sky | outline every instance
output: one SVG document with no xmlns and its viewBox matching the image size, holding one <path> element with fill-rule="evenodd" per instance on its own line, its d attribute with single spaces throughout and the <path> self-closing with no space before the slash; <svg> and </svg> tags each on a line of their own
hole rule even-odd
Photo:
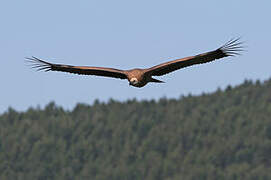
<svg viewBox="0 0 271 180">
<path fill-rule="evenodd" d="M 270 19 L 271 15 L 271 1 L 267 0 L 252 1 L 232 0 L 223 1 L 211 0 L 200 1 L 192 0 L 187 1 L 173 0 L 164 1 L 160 0 L 139 0 L 135 1 L 121 0 L 80 0 L 76 1 L 52 0 L 43 1 L 31 0 L 20 1 L 10 0 L 0 2 L 0 94 L 0 113 L 5 112 L 9 106 L 19 111 L 24 111 L 31 107 L 44 106 L 52 101 L 68 110 L 72 110 L 77 103 L 83 103 L 92 104 L 96 98 L 106 103 L 110 98 L 120 101 L 135 98 L 139 100 L 145 99 L 176 98 L 190 93 L 196 95 L 213 92 L 219 87 L 223 89 L 229 85 L 235 86 L 247 79 L 264 81 L 271 77 L 271 61 L 270 57 L 271 27 Z M 123 80 L 92 76 L 83 76 L 60 72 L 37 72 L 29 67 L 25 61 L 25 57 L 35 56 L 54 63 L 77 65 L 99 66 L 110 67 L 121 69 L 142 68 L 150 67 L 164 62 L 213 50 L 224 44 L 227 40 L 240 36 L 246 45 L 246 50 L 241 56 L 226 58 L 209 63 L 186 68 L 158 78 L 167 83 L 161 84 L 149 84 L 142 88 L 130 87 L 127 80 Z"/>
</svg>

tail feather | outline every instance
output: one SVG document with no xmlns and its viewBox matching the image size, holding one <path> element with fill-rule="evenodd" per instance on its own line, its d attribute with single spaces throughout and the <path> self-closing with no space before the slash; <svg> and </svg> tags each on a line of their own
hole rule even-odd
<svg viewBox="0 0 271 180">
<path fill-rule="evenodd" d="M 151 81 L 149 82 L 162 83 L 166 83 L 164 82 L 163 81 L 152 78 L 151 77 Z"/>
</svg>

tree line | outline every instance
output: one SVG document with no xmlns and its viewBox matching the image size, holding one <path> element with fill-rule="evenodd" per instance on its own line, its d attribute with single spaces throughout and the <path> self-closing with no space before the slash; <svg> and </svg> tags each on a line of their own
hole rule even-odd
<svg viewBox="0 0 271 180">
<path fill-rule="evenodd" d="M 152 180 L 203 180 L 216 179 L 249 180 L 260 179 L 264 180 L 271 179 L 271 79 L 264 82 L 257 81 L 253 82 L 247 80 L 240 85 L 233 87 L 229 86 L 224 90 L 219 89 L 215 92 L 196 96 L 189 95 L 174 99 L 162 98 L 158 100 L 145 100 L 139 101 L 134 99 L 121 102 L 111 99 L 107 104 L 96 100 L 93 105 L 79 104 L 71 111 L 66 110 L 52 102 L 44 108 L 30 108 L 23 113 L 10 108 L 0 116 L 0 180 L 32 179 L 43 180 L 51 179 L 66 180 L 80 179 L 115 180 Z"/>
</svg>

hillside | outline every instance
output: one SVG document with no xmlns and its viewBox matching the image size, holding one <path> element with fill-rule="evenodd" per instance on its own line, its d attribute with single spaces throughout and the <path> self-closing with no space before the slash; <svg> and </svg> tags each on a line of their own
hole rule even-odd
<svg viewBox="0 0 271 180">
<path fill-rule="evenodd" d="M 66 111 L 52 102 L 43 109 L 37 108 L 31 108 L 24 112 L 18 112 L 11 108 L 5 113 L 0 116 L 0 180 L 31 179 L 45 180 L 49 179 L 68 180 L 76 179 L 119 180 L 150 180 L 178 180 L 241 179 L 251 180 L 260 179 L 264 180 L 271 179 L 271 80 L 262 83 L 247 81 L 236 87 L 229 87 L 224 91 L 218 90 L 214 93 L 197 96 L 187 96 L 176 99 L 169 99 L 163 98 L 158 101 L 145 101 L 129 100 L 125 102 L 110 100 L 107 104 L 96 101 L 93 105 L 79 104 L 71 111 Z"/>
</svg>

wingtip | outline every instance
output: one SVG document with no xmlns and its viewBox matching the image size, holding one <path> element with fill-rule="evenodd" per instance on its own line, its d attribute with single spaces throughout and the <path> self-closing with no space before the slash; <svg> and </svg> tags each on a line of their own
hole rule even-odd
<svg viewBox="0 0 271 180">
<path fill-rule="evenodd" d="M 244 41 L 240 41 L 241 39 L 241 37 L 236 37 L 238 38 L 233 38 L 228 41 L 222 46 L 218 49 L 221 50 L 225 55 L 226 56 L 232 56 L 241 55 L 241 52 L 245 51 Z"/>
<path fill-rule="evenodd" d="M 36 69 L 38 71 L 44 71 L 46 72 L 51 70 L 51 64 L 38 58 L 34 56 L 30 57 L 25 57 L 25 61 L 30 64 L 30 68 L 32 69 Z"/>
</svg>

